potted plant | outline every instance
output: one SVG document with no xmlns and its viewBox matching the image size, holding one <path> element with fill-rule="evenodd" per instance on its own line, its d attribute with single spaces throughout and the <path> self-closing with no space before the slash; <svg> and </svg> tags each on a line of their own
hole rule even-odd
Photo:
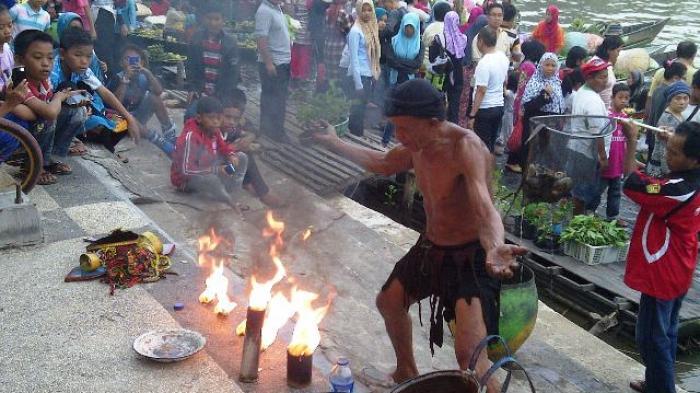
<svg viewBox="0 0 700 393">
<path fill-rule="evenodd" d="M 543 220 L 545 220 L 549 213 L 550 209 L 550 205 L 544 202 L 537 203 L 530 203 L 523 208 L 521 216 L 515 218 L 515 229 L 516 235 L 528 240 L 535 240 L 537 236 L 537 228 L 542 225 Z"/>
<path fill-rule="evenodd" d="M 590 215 L 578 215 L 573 218 L 560 237 L 560 241 L 564 246 L 564 253 L 590 265 L 616 262 L 625 258 L 629 244 L 629 240 L 627 232 L 613 221 L 609 222 L 601 218 Z"/>
<path fill-rule="evenodd" d="M 543 219 L 539 219 L 537 225 L 537 237 L 535 241 L 536 246 L 550 253 L 561 253 L 561 249 L 559 239 L 562 233 L 564 224 L 570 219 L 573 213 L 573 203 L 567 200 L 563 200 L 552 206 L 551 212 L 551 216 Z"/>
<path fill-rule="evenodd" d="M 348 129 L 350 103 L 347 99 L 342 91 L 333 84 L 324 93 L 314 94 L 309 96 L 304 99 L 304 103 L 299 106 L 296 117 L 302 124 L 305 128 L 309 128 L 312 124 L 320 120 L 324 120 L 333 125 L 340 136 L 346 133 Z"/>
</svg>

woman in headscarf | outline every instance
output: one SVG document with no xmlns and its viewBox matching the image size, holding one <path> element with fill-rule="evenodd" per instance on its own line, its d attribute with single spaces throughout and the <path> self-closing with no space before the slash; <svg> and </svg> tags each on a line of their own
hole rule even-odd
<svg viewBox="0 0 700 393">
<path fill-rule="evenodd" d="M 523 43 L 522 48 L 524 59 L 518 68 L 518 86 L 515 97 L 514 104 L 514 112 L 513 116 L 514 122 L 514 130 L 523 127 L 524 123 L 522 117 L 522 101 L 525 90 L 528 83 L 531 78 L 535 73 L 537 69 L 537 65 L 546 51 L 544 46 L 541 42 L 534 40 Z M 518 151 L 510 151 L 507 159 L 506 169 L 516 173 L 522 173 L 521 162 L 521 156 Z"/>
<path fill-rule="evenodd" d="M 364 132 L 364 118 L 366 105 L 371 94 L 373 85 L 380 75 L 380 58 L 381 50 L 378 32 L 378 25 L 372 0 L 361 0 L 356 4 L 357 18 L 347 37 L 347 43 L 340 63 L 343 68 L 347 67 L 348 85 L 347 91 L 352 100 L 349 119 L 349 131 L 355 135 L 362 136 Z"/>
<path fill-rule="evenodd" d="M 541 42 L 544 44 L 548 52 L 559 53 L 564 46 L 564 30 L 559 24 L 559 9 L 554 5 L 549 5 L 546 10 L 546 14 L 545 19 L 540 22 L 532 33 L 532 38 Z"/>
<path fill-rule="evenodd" d="M 630 72 L 627 81 L 627 83 L 630 88 L 630 97 L 629 104 L 638 112 L 643 111 L 646 101 L 646 96 L 644 93 L 644 80 L 642 72 L 638 70 L 634 70 Z"/>
<path fill-rule="evenodd" d="M 345 10 L 345 5 L 348 0 L 334 0 L 326 12 L 326 37 L 324 45 L 324 62 L 326 74 L 328 81 L 338 81 L 341 75 L 339 66 L 343 51 L 347 41 L 347 35 L 352 25 L 349 15 Z"/>
<path fill-rule="evenodd" d="M 420 23 L 418 15 L 411 13 L 407 13 L 402 19 L 400 30 L 393 38 L 386 54 L 387 62 L 389 69 L 389 83 L 393 86 L 414 78 L 421 66 L 424 55 L 424 46 L 421 41 L 419 31 L 420 27 Z"/>
<path fill-rule="evenodd" d="M 667 153 L 667 144 L 668 140 L 675 130 L 685 119 L 683 112 L 688 108 L 691 92 L 690 87 L 682 80 L 670 84 L 664 91 L 664 96 L 666 108 L 658 121 L 657 126 L 666 130 L 664 133 L 657 133 L 654 142 L 654 147 L 646 167 L 646 172 L 649 176 L 658 177 L 662 177 L 670 172 L 666 159 Z"/>
<path fill-rule="evenodd" d="M 459 29 L 459 15 L 454 11 L 449 11 L 445 17 L 443 33 L 439 36 L 439 42 L 435 42 L 431 45 L 429 57 L 432 64 L 444 48 L 445 54 L 450 58 L 451 69 L 444 77 L 442 89 L 446 94 L 448 103 L 447 110 L 447 120 L 454 123 L 459 121 L 460 98 L 464 85 L 464 79 L 462 62 L 465 56 L 465 50 L 467 47 L 467 38 Z"/>
<path fill-rule="evenodd" d="M 528 146 L 525 142 L 530 136 L 530 118 L 538 116 L 542 116 L 559 115 L 563 113 L 565 105 L 561 87 L 561 82 L 558 77 L 559 65 L 558 57 L 555 53 L 547 52 L 542 56 L 535 72 L 528 82 L 522 96 L 523 112 L 521 147 L 519 151 L 515 154 L 515 158 L 522 168 L 525 165 L 528 154 Z"/>
<path fill-rule="evenodd" d="M 420 38 L 420 20 L 418 15 L 414 13 L 408 13 L 403 16 L 399 32 L 392 38 L 391 45 L 388 46 L 386 55 L 389 72 L 389 85 L 392 87 L 415 78 L 423 61 L 424 57 L 425 48 Z M 382 142 L 386 147 L 394 134 L 394 126 L 389 122 L 385 124 Z"/>
</svg>

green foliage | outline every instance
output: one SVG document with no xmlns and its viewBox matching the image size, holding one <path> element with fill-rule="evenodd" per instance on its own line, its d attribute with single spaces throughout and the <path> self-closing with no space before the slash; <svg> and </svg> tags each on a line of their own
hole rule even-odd
<svg viewBox="0 0 700 393">
<path fill-rule="evenodd" d="M 609 222 L 601 218 L 590 215 L 578 215 L 573 218 L 560 237 L 560 242 L 567 242 L 572 241 L 593 246 L 609 246 L 622 247 L 628 242 L 628 235 L 624 229 L 617 226 L 615 221 Z"/>
<path fill-rule="evenodd" d="M 502 172 L 497 170 L 493 174 L 491 189 L 493 194 L 494 204 L 497 209 L 503 214 L 510 211 L 519 212 L 522 208 L 522 192 L 514 196 L 514 192 L 503 183 Z"/>
<path fill-rule="evenodd" d="M 389 184 L 386 189 L 384 193 L 385 200 L 384 203 L 386 205 L 395 206 L 396 204 L 395 198 L 399 191 L 397 186 L 393 184 Z"/>
<path fill-rule="evenodd" d="M 577 32 L 595 34 L 601 36 L 603 35 L 608 25 L 604 22 L 589 23 L 581 18 L 579 17 L 574 19 L 566 31 L 571 32 Z"/>
<path fill-rule="evenodd" d="M 325 93 L 309 95 L 303 99 L 304 104 L 300 105 L 296 118 L 306 125 L 319 120 L 326 120 L 332 125 L 336 125 L 341 123 L 347 119 L 350 107 L 350 103 L 346 98 L 343 92 L 338 88 L 333 83 Z"/>
</svg>

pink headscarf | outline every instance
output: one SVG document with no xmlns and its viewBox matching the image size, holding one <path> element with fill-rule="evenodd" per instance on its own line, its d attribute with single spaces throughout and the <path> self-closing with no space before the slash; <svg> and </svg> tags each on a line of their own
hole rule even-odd
<svg viewBox="0 0 700 393">
<path fill-rule="evenodd" d="M 459 27 L 460 19 L 458 14 L 454 11 L 450 11 L 445 15 L 444 24 L 445 48 L 458 59 L 460 59 L 465 56 L 465 49 L 467 45 L 467 38 L 460 32 Z"/>
<path fill-rule="evenodd" d="M 559 11 L 558 7 L 552 4 L 547 7 L 547 12 L 550 16 L 552 20 L 548 23 L 546 23 L 546 33 L 551 35 L 556 33 L 558 28 L 560 11 Z"/>
</svg>

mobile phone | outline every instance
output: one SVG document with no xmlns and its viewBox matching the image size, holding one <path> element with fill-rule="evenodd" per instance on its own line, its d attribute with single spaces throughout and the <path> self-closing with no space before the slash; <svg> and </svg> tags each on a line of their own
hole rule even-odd
<svg viewBox="0 0 700 393">
<path fill-rule="evenodd" d="M 141 61 L 140 56 L 136 55 L 138 56 L 128 56 L 127 59 L 129 67 L 133 69 L 140 68 Z"/>
<path fill-rule="evenodd" d="M 230 163 L 225 166 L 225 170 L 228 175 L 234 175 L 236 171 L 236 170 L 233 164 Z"/>
<path fill-rule="evenodd" d="M 19 66 L 21 67 L 17 67 L 13 68 L 11 78 L 13 86 L 15 86 L 19 85 L 22 81 L 26 79 L 26 72 L 24 66 Z"/>
</svg>

